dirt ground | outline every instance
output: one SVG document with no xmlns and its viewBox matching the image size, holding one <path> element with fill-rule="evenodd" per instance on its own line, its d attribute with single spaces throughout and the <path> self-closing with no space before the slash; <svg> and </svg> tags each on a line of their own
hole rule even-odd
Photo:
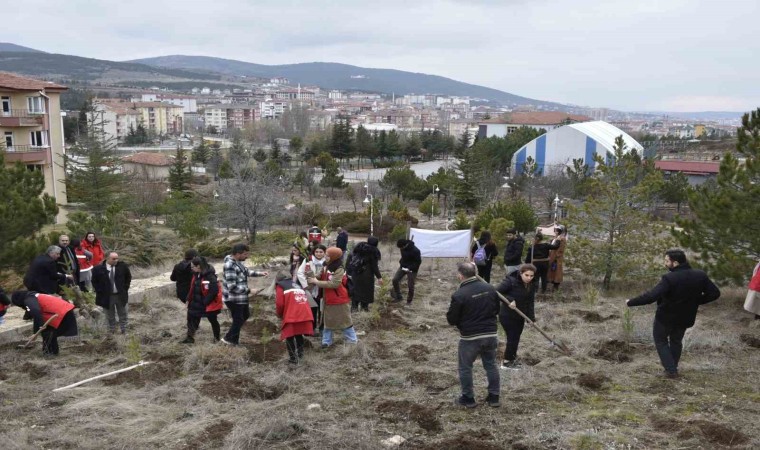
<svg viewBox="0 0 760 450">
<path fill-rule="evenodd" d="M 240 348 L 214 345 L 209 324 L 203 321 L 194 346 L 183 345 L 185 319 L 183 306 L 174 298 L 157 298 L 130 306 L 133 328 L 127 337 L 107 338 L 102 328 L 80 322 L 81 340 L 63 341 L 60 357 L 43 359 L 38 345 L 32 350 L 17 350 L 14 344 L 0 348 L 0 446 L 5 449 L 49 448 L 294 449 L 383 449 L 381 441 L 398 434 L 406 439 L 402 449 L 487 449 L 758 448 L 760 329 L 742 309 L 743 289 L 725 289 L 722 299 L 701 309 L 697 325 L 687 333 L 680 380 L 664 379 L 650 338 L 653 306 L 634 309 L 633 332 L 626 341 L 622 324 L 626 292 L 593 299 L 579 280 L 568 280 L 557 294 L 540 299 L 535 308 L 539 324 L 571 347 L 574 355 L 566 356 L 551 348 L 538 333 L 526 327 L 519 353 L 525 367 L 518 371 L 502 371 L 502 408 L 484 406 L 485 374 L 477 362 L 474 376 L 478 407 L 469 411 L 452 405 L 459 392 L 456 367 L 458 334 L 444 322 L 451 293 L 456 289 L 453 261 L 425 260 L 418 279 L 417 296 L 412 307 L 385 308 L 386 292 L 370 311 L 353 316 L 361 341 L 355 347 L 339 343 L 324 352 L 314 339 L 301 366 L 288 367 L 284 345 L 279 342 L 273 300 L 258 297 L 253 306 L 253 319 L 244 329 Z M 141 359 L 153 364 L 58 393 L 50 392 L 55 388 L 127 366 Z M 398 256 L 383 249 L 385 278 L 389 284 Z M 225 312 L 220 318 L 224 332 L 231 321 Z M 495 268 L 494 281 L 503 277 L 503 270 Z"/>
</svg>

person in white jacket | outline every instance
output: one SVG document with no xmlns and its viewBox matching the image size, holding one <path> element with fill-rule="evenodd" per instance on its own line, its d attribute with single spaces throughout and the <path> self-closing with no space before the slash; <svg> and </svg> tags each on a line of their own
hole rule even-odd
<svg viewBox="0 0 760 450">
<path fill-rule="evenodd" d="M 319 278 L 323 270 L 325 261 L 326 247 L 319 243 L 315 248 L 312 255 L 304 260 L 298 269 L 297 274 L 298 281 L 302 288 L 309 291 L 317 306 L 312 306 L 312 311 L 314 319 L 314 336 L 321 336 L 320 330 L 321 326 L 319 318 L 321 317 L 320 313 L 321 309 L 321 294 L 320 290 L 317 286 L 311 285 L 307 282 L 307 278 Z"/>
</svg>

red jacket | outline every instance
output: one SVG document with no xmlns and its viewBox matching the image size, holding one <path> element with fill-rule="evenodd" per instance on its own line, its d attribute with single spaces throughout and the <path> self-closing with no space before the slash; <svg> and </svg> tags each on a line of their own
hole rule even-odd
<svg viewBox="0 0 760 450">
<path fill-rule="evenodd" d="M 290 323 L 309 322 L 313 321 L 313 316 L 305 291 L 289 280 L 284 280 L 276 285 L 276 315 L 281 318 L 283 326 Z"/>
<path fill-rule="evenodd" d="M 104 259 L 104 251 L 101 244 L 100 240 L 96 238 L 94 242 L 90 243 L 86 238 L 81 241 L 80 245 L 83 250 L 87 250 L 93 254 L 92 260 L 90 262 L 91 266 L 95 266 L 101 263 Z"/>
<path fill-rule="evenodd" d="M 311 227 L 308 231 L 308 238 L 309 242 L 311 242 L 315 241 L 319 243 L 321 243 L 322 239 L 322 235 L 321 230 L 317 227 Z"/>
<path fill-rule="evenodd" d="M 80 269 L 80 273 L 89 271 L 93 268 L 92 260 L 88 260 L 84 250 L 80 244 L 80 247 L 76 247 L 74 250 Z M 94 259 L 94 254 L 93 257 Z"/>
<path fill-rule="evenodd" d="M 760 263 L 758 263 L 755 268 L 753 276 L 750 281 L 748 288 L 755 291 L 760 291 Z"/>
<path fill-rule="evenodd" d="M 4 305 L 5 304 L 0 303 L 0 317 L 2 317 L 5 313 L 6 310 L 8 306 Z"/>
<path fill-rule="evenodd" d="M 351 300 L 347 288 L 347 277 L 342 269 L 338 269 L 337 273 L 342 275 L 342 279 L 337 288 L 323 288 L 325 304 L 330 305 L 335 305 L 349 303 Z M 334 274 L 326 269 L 322 271 L 321 280 L 323 281 L 329 281 L 333 279 Z"/>
<path fill-rule="evenodd" d="M 57 329 L 63 319 L 63 318 L 68 312 L 73 310 L 76 306 L 61 298 L 56 296 L 45 294 L 38 294 L 36 296 L 42 312 L 42 319 L 44 324 L 53 314 L 58 314 L 57 318 L 50 322 L 49 326 Z"/>
<path fill-rule="evenodd" d="M 213 312 L 221 310 L 223 307 L 223 303 L 222 299 L 223 295 L 222 288 L 219 281 L 216 281 L 218 289 L 216 295 L 205 308 L 205 312 Z M 194 286 L 199 275 L 194 274 L 190 284 L 190 288 L 186 304 L 189 309 L 194 299 Z M 209 284 L 208 280 L 203 280 L 201 286 L 201 293 L 204 297 L 208 295 L 209 289 Z"/>
</svg>

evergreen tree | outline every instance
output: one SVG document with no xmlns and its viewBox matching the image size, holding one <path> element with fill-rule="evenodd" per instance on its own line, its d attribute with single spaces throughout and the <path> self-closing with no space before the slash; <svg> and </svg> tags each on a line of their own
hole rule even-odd
<svg viewBox="0 0 760 450">
<path fill-rule="evenodd" d="M 35 170 L 31 171 L 18 162 L 11 166 L 6 166 L 4 142 L 0 142 L 0 210 L 0 216 L 4 220 L 0 229 L 0 269 L 11 269 L 21 272 L 36 255 L 45 248 L 47 243 L 44 238 L 37 238 L 36 233 L 40 231 L 43 225 L 53 223 L 58 210 L 54 199 L 47 194 L 43 194 L 45 183 L 43 172 Z"/>
<path fill-rule="evenodd" d="M 468 129 L 465 128 L 465 130 L 459 139 L 455 148 L 455 156 L 460 159 L 464 153 L 470 146 L 471 136 Z"/>
<path fill-rule="evenodd" d="M 108 206 L 115 202 L 118 197 L 123 191 L 124 175 L 122 171 L 122 159 L 116 152 L 116 145 L 113 138 L 107 138 L 104 131 L 105 123 L 94 110 L 88 115 L 82 133 L 81 130 L 76 144 L 72 146 L 64 156 L 64 161 L 66 176 L 66 192 L 69 201 L 83 203 L 86 209 L 98 217 L 102 216 Z"/>
<path fill-rule="evenodd" d="M 279 164 L 282 156 L 281 149 L 278 141 L 276 139 L 272 141 L 271 151 L 269 156 L 269 160 L 277 162 L 277 164 Z"/>
<path fill-rule="evenodd" d="M 185 151 L 180 144 L 178 145 L 176 150 L 174 163 L 172 165 L 169 169 L 169 178 L 168 176 L 169 185 L 173 197 L 182 196 L 188 196 L 190 192 L 190 188 L 189 186 L 192 180 L 192 173 L 186 159 Z"/>
<path fill-rule="evenodd" d="M 263 163 L 267 158 L 267 154 L 264 149 L 260 148 L 254 152 L 253 157 L 254 160 L 259 163 Z"/>
<path fill-rule="evenodd" d="M 335 159 L 342 160 L 351 157 L 353 154 L 353 131 L 348 117 L 338 117 L 337 122 L 333 125 L 330 145 L 331 149 L 330 153 Z"/>
<path fill-rule="evenodd" d="M 219 142 L 214 142 L 210 147 L 210 151 L 211 153 L 208 166 L 209 170 L 213 173 L 218 174 L 221 165 L 224 158 L 223 157 L 221 149 L 221 146 Z M 201 135 L 201 141 L 203 138 Z"/>
<path fill-rule="evenodd" d="M 418 136 L 413 135 L 408 138 L 404 144 L 403 149 L 403 153 L 408 162 L 412 158 L 420 155 L 421 149 L 421 142 Z"/>
<path fill-rule="evenodd" d="M 663 184 L 660 192 L 660 196 L 663 201 L 669 203 L 677 203 L 677 211 L 680 213 L 682 203 L 687 200 L 687 197 L 689 186 L 688 178 L 681 172 L 673 172 Z"/>
<path fill-rule="evenodd" d="M 693 218 L 682 217 L 676 220 L 682 231 L 673 231 L 680 244 L 700 253 L 702 261 L 716 279 L 742 282 L 751 272 L 753 265 L 760 257 L 760 209 L 758 200 L 760 196 L 760 108 L 742 117 L 742 125 L 738 130 L 737 152 L 745 159 L 743 164 L 732 154 L 726 154 L 721 163 L 716 183 L 707 183 L 688 192 L 688 202 Z"/>
<path fill-rule="evenodd" d="M 360 125 L 357 129 L 355 137 L 355 150 L 359 159 L 358 163 L 361 168 L 361 164 L 362 158 L 373 160 L 377 157 L 377 150 L 375 142 L 370 133 L 364 127 Z"/>
<path fill-rule="evenodd" d="M 212 151 L 206 143 L 204 139 L 201 138 L 199 144 L 194 148 L 193 148 L 191 156 L 192 162 L 200 164 L 205 166 L 210 160 L 212 155 Z"/>
<path fill-rule="evenodd" d="M 577 210 L 571 206 L 570 223 L 577 237 L 573 250 L 573 264 L 580 268 L 584 273 L 601 276 L 603 289 L 608 289 L 614 276 L 636 277 L 641 278 L 661 270 L 661 254 L 671 243 L 661 237 L 662 226 L 652 219 L 651 215 L 657 191 L 661 189 L 662 174 L 650 164 L 643 162 L 635 150 L 627 152 L 623 137 L 619 136 L 615 141 L 613 156 L 608 163 L 599 155 L 594 155 L 597 169 L 589 180 L 591 187 L 588 198 Z"/>
</svg>

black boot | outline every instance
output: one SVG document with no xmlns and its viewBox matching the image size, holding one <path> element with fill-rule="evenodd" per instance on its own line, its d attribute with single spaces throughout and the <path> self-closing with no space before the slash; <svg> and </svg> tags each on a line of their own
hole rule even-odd
<svg viewBox="0 0 760 450">
<path fill-rule="evenodd" d="M 193 344 L 194 342 L 194 337 L 189 335 L 184 339 L 184 340 L 179 343 L 186 344 Z"/>
</svg>

